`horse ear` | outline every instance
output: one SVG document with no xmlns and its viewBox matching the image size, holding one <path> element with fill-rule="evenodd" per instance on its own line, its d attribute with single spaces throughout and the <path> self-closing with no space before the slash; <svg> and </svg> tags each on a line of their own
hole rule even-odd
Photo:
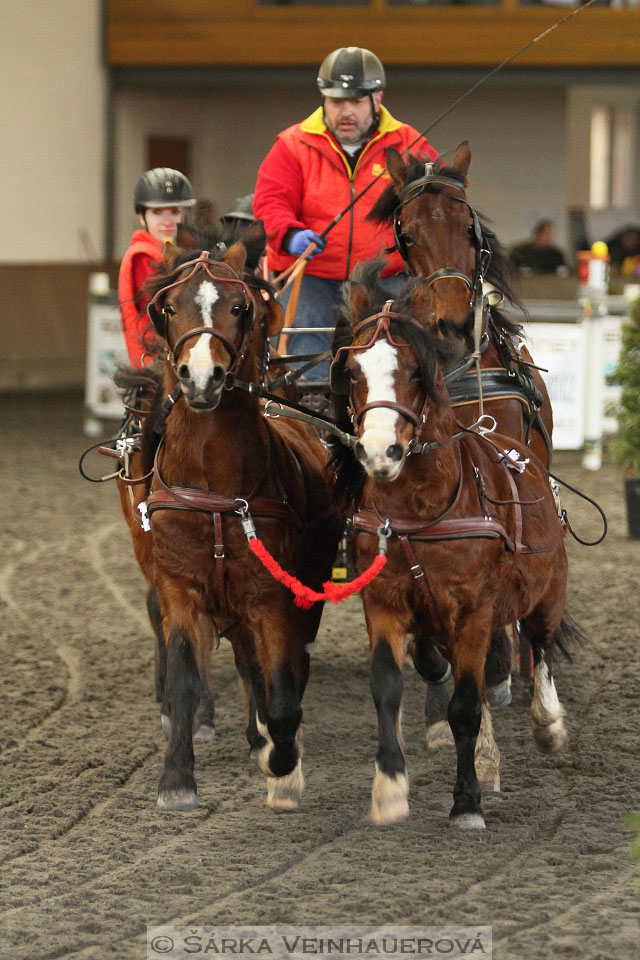
<svg viewBox="0 0 640 960">
<path fill-rule="evenodd" d="M 189 250 L 198 248 L 198 244 L 193 230 L 188 224 L 180 223 L 178 225 L 176 241 L 177 245 L 182 249 Z"/>
<path fill-rule="evenodd" d="M 352 281 L 349 285 L 349 303 L 353 326 L 369 315 L 370 309 L 370 298 L 367 290 L 362 284 Z"/>
<path fill-rule="evenodd" d="M 180 254 L 180 249 L 172 242 L 169 240 L 165 242 L 163 249 L 163 262 L 167 273 L 171 273 Z"/>
<path fill-rule="evenodd" d="M 398 192 L 406 185 L 407 171 L 404 162 L 400 153 L 395 147 L 388 147 L 385 154 L 386 169 L 392 178 Z"/>
<path fill-rule="evenodd" d="M 471 154 L 468 141 L 464 140 L 457 147 L 453 157 L 452 164 L 453 169 L 459 171 L 464 177 L 466 183 L 471 161 Z"/>
<path fill-rule="evenodd" d="M 245 267 L 247 252 L 242 242 L 237 241 L 229 248 L 224 258 L 223 262 L 229 266 L 241 277 Z"/>
</svg>

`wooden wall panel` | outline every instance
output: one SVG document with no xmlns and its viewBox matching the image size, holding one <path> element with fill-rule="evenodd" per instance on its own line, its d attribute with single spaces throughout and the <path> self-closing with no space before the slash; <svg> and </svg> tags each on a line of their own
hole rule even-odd
<svg viewBox="0 0 640 960">
<path fill-rule="evenodd" d="M 196 0 L 149 4 L 146 0 L 107 0 L 107 61 L 114 66 L 317 65 L 327 51 L 344 43 L 347 23 L 351 36 L 356 31 L 359 44 L 375 50 L 388 65 L 495 66 L 562 17 L 564 9 L 532 6 L 518 7 L 508 0 L 500 7 L 465 6 L 443 7 L 384 6 L 381 0 L 370 8 L 342 7 L 259 6 L 250 0 L 241 0 L 232 6 L 217 0 L 207 3 Z M 517 59 L 518 66 L 616 67 L 640 65 L 640 8 L 618 9 L 599 7 L 583 11 Z"/>
</svg>

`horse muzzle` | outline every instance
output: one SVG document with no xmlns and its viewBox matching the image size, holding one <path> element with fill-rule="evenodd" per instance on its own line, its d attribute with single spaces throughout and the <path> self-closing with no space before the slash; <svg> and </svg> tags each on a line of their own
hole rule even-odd
<svg viewBox="0 0 640 960">
<path fill-rule="evenodd" d="M 227 369 L 220 364 L 214 364 L 205 370 L 201 370 L 187 362 L 181 362 L 178 366 L 176 371 L 186 403 L 194 412 L 206 412 L 216 409 L 221 399 L 227 373 Z"/>
<path fill-rule="evenodd" d="M 392 443 L 384 450 L 367 449 L 362 442 L 358 441 L 355 445 L 354 450 L 355 455 L 371 478 L 386 481 L 392 481 L 400 474 L 406 458 L 408 450 L 399 442 Z"/>
</svg>

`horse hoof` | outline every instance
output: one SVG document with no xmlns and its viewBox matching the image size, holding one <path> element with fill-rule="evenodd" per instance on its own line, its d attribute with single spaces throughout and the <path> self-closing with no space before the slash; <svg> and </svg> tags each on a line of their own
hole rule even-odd
<svg viewBox="0 0 640 960">
<path fill-rule="evenodd" d="M 448 721 L 444 720 L 428 726 L 426 732 L 426 741 L 427 749 L 434 750 L 442 746 L 447 746 L 454 745 L 454 738 L 450 727 Z"/>
<path fill-rule="evenodd" d="M 505 708 L 512 703 L 511 682 L 511 677 L 509 677 L 497 685 L 487 687 L 486 691 L 486 695 L 489 705 L 493 710 L 497 710 Z"/>
<path fill-rule="evenodd" d="M 161 713 L 161 723 L 162 731 L 164 735 L 167 739 L 170 739 L 171 733 L 171 720 L 167 714 Z"/>
<path fill-rule="evenodd" d="M 160 809 L 180 811 L 194 809 L 197 805 L 197 794 L 194 790 L 188 789 L 172 789 L 159 792 L 157 800 L 157 805 Z"/>
<path fill-rule="evenodd" d="M 477 813 L 465 813 L 450 818 L 449 822 L 450 826 L 466 830 L 481 830 L 486 828 L 486 824 L 482 815 Z"/>
<path fill-rule="evenodd" d="M 393 779 L 377 769 L 372 788 L 371 819 L 375 824 L 382 825 L 394 823 L 407 818 L 409 814 L 408 795 L 408 777 L 404 774 L 397 774 Z"/>
<path fill-rule="evenodd" d="M 193 735 L 193 740 L 206 741 L 210 742 L 216 739 L 216 732 L 214 726 L 207 724 L 201 724 L 198 729 Z"/>
<path fill-rule="evenodd" d="M 302 770 L 300 759 L 292 772 L 282 777 L 267 777 L 268 786 L 267 805 L 273 809 L 284 811 L 296 810 L 299 806 L 304 788 L 304 778 Z"/>
<path fill-rule="evenodd" d="M 533 723 L 533 733 L 535 745 L 540 753 L 548 755 L 557 753 L 562 749 L 566 742 L 568 736 L 566 727 L 563 718 L 561 716 L 550 724 L 543 726 Z"/>
</svg>

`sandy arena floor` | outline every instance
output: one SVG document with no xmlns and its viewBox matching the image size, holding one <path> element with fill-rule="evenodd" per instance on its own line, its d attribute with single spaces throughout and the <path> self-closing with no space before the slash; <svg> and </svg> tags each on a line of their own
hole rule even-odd
<svg viewBox="0 0 640 960">
<path fill-rule="evenodd" d="M 493 925 L 494 957 L 500 960 L 631 960 L 638 957 L 640 902 L 633 885 L 640 866 L 629 858 L 631 836 L 623 815 L 640 807 L 640 543 L 627 540 L 620 471 L 608 464 L 597 474 L 582 472 L 579 454 L 557 454 L 555 470 L 601 502 L 608 514 L 611 532 L 603 545 L 589 550 L 569 540 L 571 610 L 589 637 L 571 665 L 558 657 L 556 683 L 567 714 L 570 742 L 559 757 L 544 758 L 535 751 L 529 729 L 529 690 L 515 678 L 513 705 L 493 717 L 502 757 L 502 793 L 482 797 L 488 830 L 471 836 L 449 828 L 447 821 L 456 764 L 451 748 L 427 756 L 423 732 L 423 685 L 407 664 L 404 727 L 411 787 L 411 818 L 397 826 L 376 829 L 367 818 L 377 730 L 368 683 L 368 646 L 359 598 L 326 610 L 312 657 L 311 678 L 304 702 L 306 795 L 299 813 L 277 816 L 266 807 L 264 778 L 247 754 L 242 700 L 227 643 L 213 654 L 218 740 L 195 745 L 200 806 L 192 813 L 162 814 L 154 804 L 165 744 L 153 691 L 153 645 L 144 606 L 144 584 L 134 560 L 114 485 L 93 486 L 80 479 L 76 465 L 84 440 L 80 396 L 0 397 L 0 491 L 3 519 L 0 531 L 0 675 L 2 684 L 0 826 L 2 960 L 145 958 L 146 924 L 444 924 Z M 572 525 L 587 539 L 597 536 L 600 522 L 590 507 L 566 494 Z"/>
</svg>

